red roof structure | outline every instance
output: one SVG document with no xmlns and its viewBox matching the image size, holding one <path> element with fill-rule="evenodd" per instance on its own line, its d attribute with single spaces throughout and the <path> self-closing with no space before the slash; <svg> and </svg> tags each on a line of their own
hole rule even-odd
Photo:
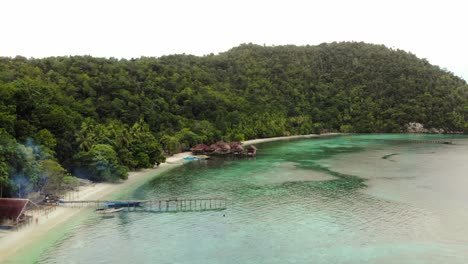
<svg viewBox="0 0 468 264">
<path fill-rule="evenodd" d="M 26 199 L 0 198 L 0 225 L 1 225 L 6 221 L 16 225 L 24 218 L 24 213 L 28 204 L 30 201 Z"/>
<path fill-rule="evenodd" d="M 195 154 L 206 154 L 204 153 L 209 152 L 210 148 L 210 147 L 204 144 L 199 144 L 191 148 L 192 153 Z"/>
<path fill-rule="evenodd" d="M 231 151 L 232 152 L 235 154 L 241 154 L 244 150 L 244 149 L 241 142 L 231 142 L 229 143 Z"/>
<path fill-rule="evenodd" d="M 218 149 L 214 151 L 217 153 L 224 154 L 226 154 L 230 152 L 230 145 L 228 143 L 221 141 L 219 141 L 215 143 L 215 146 L 219 148 Z M 210 146 L 213 147 L 213 146 L 214 145 Z"/>
<path fill-rule="evenodd" d="M 247 155 L 254 156 L 256 155 L 257 149 L 254 145 L 250 145 L 247 149 Z"/>
</svg>

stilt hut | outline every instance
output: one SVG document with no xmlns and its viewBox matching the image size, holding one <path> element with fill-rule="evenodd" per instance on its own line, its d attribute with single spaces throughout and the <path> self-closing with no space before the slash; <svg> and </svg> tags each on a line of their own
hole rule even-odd
<svg viewBox="0 0 468 264">
<path fill-rule="evenodd" d="M 4 228 L 8 228 L 17 227 L 27 221 L 28 216 L 25 214 L 29 201 L 31 200 L 25 199 L 1 198 L 0 198 L 0 226 Z"/>
<path fill-rule="evenodd" d="M 210 147 L 204 144 L 199 144 L 191 148 L 191 150 L 192 154 L 197 155 L 202 155 L 208 153 L 206 152 L 210 152 Z"/>
<path fill-rule="evenodd" d="M 217 148 L 214 152 L 218 154 L 226 154 L 230 153 L 231 149 L 229 144 L 225 142 L 221 141 L 219 141 L 215 143 L 215 144 Z"/>
<path fill-rule="evenodd" d="M 241 142 L 231 142 L 229 143 L 230 147 L 231 153 L 236 154 L 242 154 L 244 150 L 244 149 Z"/>
<path fill-rule="evenodd" d="M 220 152 L 221 148 L 217 145 L 215 144 L 211 144 L 209 147 L 208 151 L 207 149 L 207 154 L 212 154 Z"/>
<path fill-rule="evenodd" d="M 257 151 L 257 149 L 254 145 L 250 145 L 247 149 L 247 155 L 251 156 L 255 156 Z"/>
</svg>

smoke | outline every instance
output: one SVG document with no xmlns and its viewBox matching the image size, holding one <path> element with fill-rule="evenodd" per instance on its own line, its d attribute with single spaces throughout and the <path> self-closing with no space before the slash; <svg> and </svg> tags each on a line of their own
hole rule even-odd
<svg viewBox="0 0 468 264">
<path fill-rule="evenodd" d="M 51 155 L 46 151 L 44 146 L 35 144 L 33 139 L 28 137 L 24 145 L 26 148 L 27 152 L 23 153 L 26 155 L 30 158 L 32 159 L 39 160 L 43 160 L 51 158 Z"/>
<path fill-rule="evenodd" d="M 10 158 L 10 168 L 9 168 L 13 191 L 12 195 L 23 198 L 28 196 L 28 194 L 36 190 L 40 190 L 42 186 L 44 186 L 47 181 L 47 177 L 43 172 L 41 164 L 42 161 L 51 157 L 47 152 L 43 151 L 43 146 L 35 144 L 33 139 L 28 138 L 24 144 L 16 143 L 16 155 Z"/>
<path fill-rule="evenodd" d="M 11 179 L 14 184 L 14 189 L 15 187 L 14 193 L 16 197 L 22 198 L 27 197 L 28 194 L 32 191 L 33 187 L 29 178 L 22 174 L 15 174 L 12 179 Z"/>
</svg>

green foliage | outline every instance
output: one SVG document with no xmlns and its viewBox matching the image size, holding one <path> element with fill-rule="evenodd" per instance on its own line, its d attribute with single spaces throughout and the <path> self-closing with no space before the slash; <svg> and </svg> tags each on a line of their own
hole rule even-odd
<svg viewBox="0 0 468 264">
<path fill-rule="evenodd" d="M 80 182 L 78 178 L 70 175 L 65 175 L 63 178 L 62 184 L 65 189 L 72 190 L 76 189 L 80 184 Z"/>
<path fill-rule="evenodd" d="M 340 128 L 340 132 L 345 133 L 349 133 L 353 132 L 353 128 L 352 125 L 347 124 L 345 125 L 341 125 Z"/>
<path fill-rule="evenodd" d="M 34 144 L 33 140 L 29 140 L 24 144 L 20 144 L 12 137 L 8 135 L 5 131 L 0 129 L 0 191 L 2 195 L 11 196 L 13 195 L 23 197 L 32 191 L 43 191 L 46 186 L 50 186 L 49 190 L 60 186 L 60 178 L 65 171 L 60 164 L 53 160 L 49 149 L 43 146 Z"/>
<path fill-rule="evenodd" d="M 86 152 L 80 152 L 75 155 L 76 163 L 80 165 L 80 172 L 82 176 L 94 181 L 110 181 L 114 182 L 120 179 L 127 179 L 128 175 L 128 168 L 120 164 L 117 155 L 112 146 L 104 144 L 97 144 L 92 146 L 90 150 Z"/>
<path fill-rule="evenodd" d="M 8 170 L 8 164 L 4 162 L 0 162 L 0 198 L 2 198 L 4 193 L 5 192 L 11 188 L 10 183 L 9 175 Z"/>
<path fill-rule="evenodd" d="M 190 147 L 199 144 L 203 142 L 203 138 L 198 135 L 192 131 L 188 128 L 183 128 L 182 130 L 176 133 L 175 137 L 177 138 L 179 145 L 179 149 L 183 151 L 186 151 L 190 149 Z"/>
<path fill-rule="evenodd" d="M 62 185 L 64 181 L 64 178 L 66 171 L 59 163 L 53 160 L 48 159 L 41 162 L 41 169 L 42 173 L 41 177 L 45 180 L 41 191 L 44 193 L 57 193 L 62 189 Z"/>
<path fill-rule="evenodd" d="M 180 151 L 179 142 L 178 138 L 174 136 L 171 136 L 165 135 L 161 137 L 160 141 L 164 151 L 169 155 L 172 155 Z"/>
<path fill-rule="evenodd" d="M 245 135 L 240 133 L 241 134 L 237 134 L 232 137 L 233 142 L 234 141 L 238 141 L 240 142 L 245 141 Z"/>
<path fill-rule="evenodd" d="M 47 148 L 52 150 L 56 147 L 57 143 L 57 141 L 53 133 L 46 129 L 41 129 L 41 130 L 37 132 L 34 138 L 36 143 L 41 145 Z"/>
<path fill-rule="evenodd" d="M 219 140 L 245 140 L 253 138 L 341 131 L 364 132 L 400 132 L 408 122 L 421 122 L 426 128 L 442 128 L 447 131 L 468 133 L 468 87 L 465 81 L 404 51 L 388 49 L 384 46 L 353 42 L 343 42 L 298 47 L 293 45 L 268 47 L 246 43 L 218 55 L 202 56 L 180 55 L 124 60 L 97 58 L 86 56 L 56 57 L 40 59 L 12 58 L 0 58 L 0 161 L 3 178 L 0 182 L 4 195 L 22 195 L 30 190 L 39 189 L 49 176 L 43 177 L 41 163 L 45 160 L 55 160 L 74 175 L 104 180 L 125 178 L 127 168 L 134 169 L 152 167 L 164 161 L 163 151 L 170 155 L 200 143 L 210 144 Z M 106 169 L 97 160 L 104 158 L 111 166 Z M 27 144 L 31 138 L 36 145 Z"/>
<path fill-rule="evenodd" d="M 149 129 L 149 126 L 141 119 L 134 124 L 130 130 L 130 134 L 132 135 L 129 148 L 130 152 L 133 153 L 133 159 L 136 165 L 131 168 L 151 168 L 156 164 L 158 165 L 166 160 L 162 153 L 162 148 L 159 143 Z"/>
</svg>

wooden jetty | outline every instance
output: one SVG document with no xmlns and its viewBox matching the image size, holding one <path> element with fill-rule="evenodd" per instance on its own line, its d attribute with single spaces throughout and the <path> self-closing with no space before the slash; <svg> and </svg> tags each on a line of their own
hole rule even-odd
<svg viewBox="0 0 468 264">
<path fill-rule="evenodd" d="M 89 207 L 99 208 L 106 207 L 107 204 L 123 203 L 133 205 L 131 206 L 123 206 L 128 211 L 132 211 L 136 210 L 143 211 L 169 212 L 186 211 L 197 211 L 218 210 L 222 210 L 226 209 L 227 203 L 227 198 L 212 197 L 210 198 L 172 198 L 153 200 L 93 200 L 69 201 L 61 200 L 58 204 L 65 206 L 78 208 Z"/>
<path fill-rule="evenodd" d="M 185 199 L 176 199 L 150 200 L 143 204 L 142 209 L 144 210 L 164 212 L 171 211 L 195 211 L 218 210 L 222 210 L 226 209 L 227 204 L 227 200 L 224 198 L 207 198 Z"/>
<path fill-rule="evenodd" d="M 388 141 L 405 143 L 424 144 L 453 144 L 451 140 L 425 140 L 407 139 L 385 139 Z"/>
</svg>

